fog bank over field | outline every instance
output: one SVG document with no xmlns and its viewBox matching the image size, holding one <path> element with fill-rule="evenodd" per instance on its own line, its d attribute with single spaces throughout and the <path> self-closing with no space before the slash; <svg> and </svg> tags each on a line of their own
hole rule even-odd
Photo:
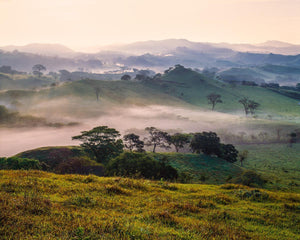
<svg viewBox="0 0 300 240">
<path fill-rule="evenodd" d="M 209 130 L 213 131 L 219 129 L 227 127 L 235 122 L 236 126 L 244 121 L 238 116 L 234 116 L 229 114 L 217 113 L 209 111 L 202 111 L 197 109 L 193 109 L 156 105 L 149 106 L 121 108 L 117 107 L 110 110 L 98 117 L 83 119 L 72 119 L 80 123 L 80 125 L 70 127 L 54 128 L 46 127 L 48 128 L 4 128 L 0 129 L 0 156 L 11 156 L 20 152 L 40 147 L 51 146 L 76 145 L 80 143 L 71 140 L 71 137 L 77 135 L 82 131 L 89 130 L 94 127 L 104 125 L 115 128 L 123 134 L 129 129 L 133 129 L 142 130 L 146 127 L 153 126 L 162 129 L 167 130 L 187 132 L 208 131 Z"/>
</svg>

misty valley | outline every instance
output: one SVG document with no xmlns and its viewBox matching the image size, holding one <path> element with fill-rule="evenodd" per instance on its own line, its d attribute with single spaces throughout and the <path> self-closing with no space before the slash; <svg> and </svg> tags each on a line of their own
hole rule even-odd
<svg viewBox="0 0 300 240">
<path fill-rule="evenodd" d="M 299 239 L 300 203 L 300 66 L 299 44 L 282 47 L 278 42 L 268 42 L 262 45 L 198 43 L 185 40 L 171 40 L 142 42 L 113 47 L 94 53 L 76 52 L 62 45 L 34 44 L 21 47 L 14 46 L 0 47 L 0 128 L 0 239 Z"/>
</svg>

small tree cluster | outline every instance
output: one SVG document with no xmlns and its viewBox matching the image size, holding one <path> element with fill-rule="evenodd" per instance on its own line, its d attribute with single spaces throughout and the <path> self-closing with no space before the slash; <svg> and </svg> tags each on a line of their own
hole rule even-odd
<svg viewBox="0 0 300 240">
<path fill-rule="evenodd" d="M 177 178 L 178 176 L 177 170 L 167 164 L 163 161 L 157 161 L 151 156 L 139 153 L 125 152 L 117 157 L 111 160 L 107 166 L 106 173 L 111 176 L 118 175 L 116 176 L 135 177 L 142 177 L 152 179 L 159 179 L 163 178 L 171 180 Z"/>
<path fill-rule="evenodd" d="M 198 153 L 202 153 L 208 155 L 214 155 L 232 163 L 237 161 L 238 152 L 232 144 L 221 144 L 220 139 L 215 132 L 203 132 L 201 133 L 195 133 L 190 144 L 190 146 L 193 152 Z"/>
</svg>

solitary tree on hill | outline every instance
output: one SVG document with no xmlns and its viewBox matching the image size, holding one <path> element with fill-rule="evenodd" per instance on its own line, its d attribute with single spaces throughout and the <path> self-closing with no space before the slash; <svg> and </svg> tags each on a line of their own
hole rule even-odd
<svg viewBox="0 0 300 240">
<path fill-rule="evenodd" d="M 253 115 L 254 114 L 256 109 L 260 106 L 260 104 L 256 102 L 245 97 L 241 99 L 240 98 L 239 103 L 241 103 L 243 105 L 246 116 L 250 113 Z"/>
<path fill-rule="evenodd" d="M 207 96 L 207 97 L 209 104 L 212 104 L 212 110 L 214 110 L 216 104 L 218 103 L 222 103 L 221 96 L 221 95 L 214 93 L 212 93 Z"/>
<path fill-rule="evenodd" d="M 33 73 L 34 75 L 38 75 L 38 77 L 41 77 L 42 73 L 43 75 L 42 71 L 46 71 L 46 67 L 41 64 L 37 64 L 32 67 Z"/>
</svg>

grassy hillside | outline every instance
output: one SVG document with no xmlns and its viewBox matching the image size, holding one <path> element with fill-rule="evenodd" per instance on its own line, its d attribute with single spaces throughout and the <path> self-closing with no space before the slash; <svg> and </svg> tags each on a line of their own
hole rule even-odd
<svg viewBox="0 0 300 240">
<path fill-rule="evenodd" d="M 254 100 L 261 105 L 257 112 L 260 116 L 274 115 L 274 117 L 299 117 L 300 112 L 300 108 L 297 100 L 283 96 L 268 89 L 258 87 L 237 85 L 233 87 L 233 86 L 207 78 L 197 72 L 187 69 L 175 69 L 162 76 L 164 90 L 172 95 L 174 95 L 194 105 L 200 106 L 204 108 L 208 108 L 212 107 L 208 103 L 206 96 L 213 92 L 220 94 L 222 99 L 223 103 L 217 104 L 215 109 L 216 111 L 233 113 L 237 112 L 243 113 L 243 106 L 237 101 L 244 97 Z"/>
<path fill-rule="evenodd" d="M 239 167 L 224 160 L 218 158 L 200 154 L 192 154 L 170 153 L 157 153 L 152 155 L 158 159 L 166 158 L 171 166 L 175 167 L 178 171 L 186 173 L 191 177 L 192 177 L 191 182 L 200 182 L 210 184 L 219 184 L 226 183 L 227 180 L 242 173 L 242 169 Z"/>
<path fill-rule="evenodd" d="M 41 104 L 47 102 L 48 105 L 52 102 L 64 100 L 64 104 L 58 104 L 68 106 L 72 104 L 85 109 L 96 107 L 96 89 L 98 89 L 101 103 L 101 107 L 111 104 L 125 104 L 144 105 L 157 104 L 183 106 L 194 105 L 206 109 L 211 109 L 206 96 L 213 92 L 220 94 L 223 102 L 216 105 L 215 111 L 229 113 L 238 113 L 243 115 L 243 106 L 238 102 L 242 97 L 247 97 L 257 102 L 261 105 L 257 111 L 258 116 L 264 118 L 271 117 L 274 119 L 286 120 L 299 118 L 300 110 L 298 100 L 287 97 L 265 88 L 239 85 L 235 86 L 210 79 L 194 71 L 182 67 L 173 69 L 163 75 L 159 81 L 151 80 L 146 82 L 124 81 L 109 81 L 83 80 L 65 84 L 36 91 L 23 91 L 23 96 L 19 91 L 19 95 L 13 94 L 13 91 L 3 92 L 0 95 L 0 100 L 8 102 L 17 101 L 21 102 L 28 106 L 32 106 L 38 103 Z"/>
<path fill-rule="evenodd" d="M 44 77 L 38 78 L 35 76 L 28 75 L 26 74 L 13 74 L 15 75 L 10 74 L 0 73 L 0 90 L 11 90 L 30 89 L 44 87 L 48 86 L 53 83 L 55 82 L 55 80 L 49 77 Z"/>
<path fill-rule="evenodd" d="M 300 192 L 300 142 L 290 147 L 286 144 L 271 144 L 249 145 L 241 145 L 237 147 L 239 151 L 245 150 L 249 150 L 249 154 L 243 166 L 248 169 L 252 169 L 260 173 L 272 182 L 272 184 L 268 184 L 270 188 L 287 189 L 296 191 Z"/>
<path fill-rule="evenodd" d="M 123 178 L 103 178 L 94 176 L 58 175 L 36 171 L 2 171 L 0 173 L 0 233 L 1 239 L 132 239 L 247 239 L 288 239 L 292 240 L 299 239 L 300 233 L 298 229 L 300 204 L 300 195 L 292 193 L 273 192 L 253 189 L 236 185 L 223 185 L 219 186 L 207 185 L 172 184 L 160 181 L 138 180 Z"/>
</svg>

